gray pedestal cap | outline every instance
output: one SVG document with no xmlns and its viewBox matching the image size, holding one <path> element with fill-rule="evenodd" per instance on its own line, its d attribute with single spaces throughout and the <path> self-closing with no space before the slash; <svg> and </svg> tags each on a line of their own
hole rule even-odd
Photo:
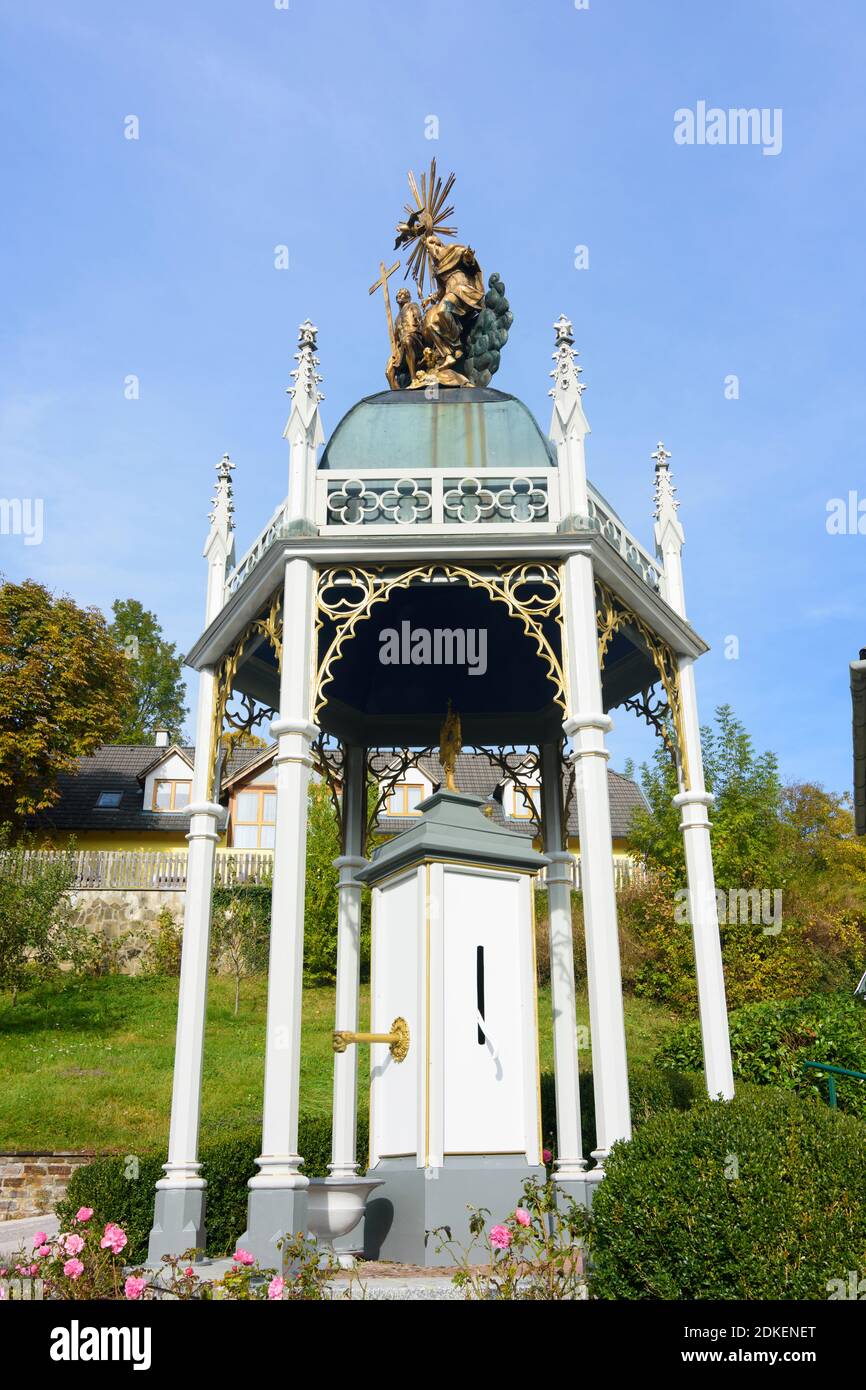
<svg viewBox="0 0 866 1390">
<path fill-rule="evenodd" d="M 483 814 L 484 799 L 477 796 L 441 789 L 419 804 L 420 815 L 416 825 L 398 834 L 376 850 L 369 865 L 355 876 L 360 881 L 373 885 L 401 870 L 431 860 L 473 864 L 536 873 L 548 864 L 548 859 L 533 849 L 529 837 L 497 825 Z"/>
</svg>

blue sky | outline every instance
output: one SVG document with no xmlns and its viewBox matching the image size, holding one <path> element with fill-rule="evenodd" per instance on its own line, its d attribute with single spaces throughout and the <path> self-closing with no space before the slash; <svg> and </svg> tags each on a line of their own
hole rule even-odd
<svg viewBox="0 0 866 1390">
<path fill-rule="evenodd" d="M 0 223 L 0 496 L 44 497 L 46 534 L 40 547 L 0 535 L 0 568 L 10 579 L 30 575 L 88 605 L 133 595 L 155 610 L 182 651 L 197 637 L 203 605 L 203 543 L 215 461 L 227 449 L 235 460 L 239 551 L 248 545 L 286 491 L 285 397 L 298 323 L 309 315 L 319 327 L 327 432 L 357 398 L 385 387 L 382 302 L 367 295 L 405 197 L 407 168 L 455 168 L 456 222 L 486 271 L 502 273 L 516 318 L 495 385 L 522 397 L 547 429 L 552 321 L 563 311 L 572 318 L 585 375 L 590 475 L 645 544 L 651 544 L 652 448 L 664 437 L 681 497 L 689 616 L 713 648 L 698 666 L 702 716 L 728 701 L 763 748 L 778 752 L 785 777 L 845 789 L 851 784 L 847 663 L 866 642 L 862 593 L 866 536 L 827 534 L 827 501 L 854 491 L 865 498 L 864 281 L 866 11 L 857 0 L 594 1 L 579 11 L 572 0 L 440 0 L 431 8 L 388 0 L 312 0 L 119 4 L 0 1 L 0 184 L 4 211 Z M 707 105 L 782 109 L 782 152 L 767 157 L 758 146 L 679 146 L 673 139 L 675 111 Z M 652 736 L 621 714 L 611 741 L 615 765 L 648 752 Z M 289 246 L 290 269 L 274 269 L 275 245 Z M 124 139 L 124 117 L 139 117 L 140 139 Z M 140 377 L 140 399 L 124 399 L 127 375 Z M 575 269 L 575 246 L 589 247 L 589 270 Z M 725 377 L 739 377 L 739 400 L 725 399 Z M 427 116 L 439 117 L 439 140 L 425 139 Z M 739 639 L 739 659 L 725 659 L 726 636 Z"/>
</svg>

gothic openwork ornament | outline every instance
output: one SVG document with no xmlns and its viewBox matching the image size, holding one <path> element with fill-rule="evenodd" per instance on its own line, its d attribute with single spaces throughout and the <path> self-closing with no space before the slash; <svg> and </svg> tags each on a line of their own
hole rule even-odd
<svg viewBox="0 0 866 1390">
<path fill-rule="evenodd" d="M 240 664 L 251 642 L 257 637 L 266 639 L 274 651 L 279 669 L 282 662 L 282 634 L 281 595 L 279 591 L 274 596 L 267 612 L 253 620 L 245 627 L 231 649 L 221 659 L 215 671 L 214 703 L 208 763 L 207 798 L 213 800 L 221 737 L 225 721 L 234 729 L 248 729 L 274 713 L 245 696 L 240 697 L 241 703 L 230 716 L 226 713 L 234 698 L 234 684 Z M 244 723 L 244 709 L 249 715 L 258 712 L 252 722 Z"/>
<path fill-rule="evenodd" d="M 622 600 L 600 581 L 596 581 L 596 597 L 599 664 L 603 668 L 606 655 L 613 637 L 623 627 L 629 626 L 640 639 L 658 672 L 667 702 L 666 708 L 659 703 L 652 704 L 634 696 L 630 706 L 643 716 L 660 733 L 668 748 L 672 749 L 671 728 L 675 736 L 675 754 L 679 779 L 683 790 L 690 789 L 690 782 L 678 664 L 673 650 L 655 634 L 646 622 L 624 604 Z M 667 736 L 661 731 L 666 728 Z"/>
<path fill-rule="evenodd" d="M 565 679 L 560 657 L 545 629 L 545 621 L 552 620 L 561 631 L 561 583 L 558 568 L 542 562 L 474 569 L 459 565 L 434 563 L 403 570 L 356 566 L 325 569 L 319 573 L 316 600 L 316 628 L 319 633 L 327 620 L 336 628 L 320 661 L 316 681 L 313 719 L 317 721 L 327 699 L 326 688 L 335 678 L 334 667 L 360 624 L 369 619 L 375 606 L 386 601 L 396 591 L 423 584 L 465 585 L 486 592 L 492 601 L 503 604 L 511 616 L 521 623 L 525 635 L 533 641 L 553 688 L 553 700 L 566 709 Z"/>
</svg>

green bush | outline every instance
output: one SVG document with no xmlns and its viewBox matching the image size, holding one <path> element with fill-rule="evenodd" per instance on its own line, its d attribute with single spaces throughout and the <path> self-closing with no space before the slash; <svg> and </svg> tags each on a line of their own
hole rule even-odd
<svg viewBox="0 0 866 1390">
<path fill-rule="evenodd" d="M 726 1300 L 827 1299 L 829 1282 L 862 1270 L 866 1259 L 866 1126 L 819 1103 L 776 1089 L 750 1088 L 731 1102 L 701 1102 L 686 1112 L 658 1115 L 639 1128 L 631 1142 L 614 1146 L 592 1208 L 590 1293 L 602 1299 Z"/>
<path fill-rule="evenodd" d="M 777 1085 L 827 1097 L 827 1079 L 812 1071 L 803 1072 L 803 1060 L 825 1062 L 866 1072 L 866 1006 L 847 992 L 814 996 L 810 998 L 747 1005 L 730 1013 L 729 1024 L 735 1077 L 748 1082 Z M 683 1071 L 698 1070 L 703 1066 L 700 1027 L 696 1022 L 680 1026 L 655 1056 L 659 1065 Z M 838 1081 L 838 1107 L 866 1120 L 866 1082 L 840 1077 Z"/>
<path fill-rule="evenodd" d="M 696 1098 L 704 1095 L 703 1078 L 698 1075 L 681 1074 L 668 1068 L 635 1068 L 629 1075 L 630 1105 L 632 1123 L 636 1128 L 653 1116 L 668 1111 L 688 1108 Z M 591 1071 L 582 1071 L 580 1075 L 580 1096 L 582 1136 L 584 1157 L 588 1158 L 595 1146 L 595 1120 L 593 1076 Z M 542 1073 L 541 1081 L 542 1132 L 545 1146 L 556 1154 L 556 1118 L 554 1077 L 552 1073 Z"/>
<path fill-rule="evenodd" d="M 153 1219 L 156 1180 L 162 1176 L 164 1156 L 151 1153 L 141 1156 L 101 1158 L 76 1170 L 71 1179 L 64 1197 L 56 1208 L 62 1228 L 68 1228 L 78 1208 L 85 1205 L 94 1209 L 94 1220 L 103 1224 L 113 1220 L 123 1228 L 129 1240 L 128 1260 L 132 1265 L 146 1260 L 148 1239 Z M 226 1136 L 203 1144 L 200 1155 L 203 1175 L 208 1183 L 206 1224 L 208 1254 L 216 1256 L 230 1251 L 246 1227 L 248 1180 L 256 1171 L 255 1160 L 261 1150 L 261 1132 L 256 1130 Z M 304 1172 L 309 1176 L 325 1176 L 330 1155 L 331 1125 L 329 1117 L 302 1115 L 299 1126 L 299 1148 L 304 1157 Z M 362 1168 L 366 1168 L 368 1135 L 366 1119 L 359 1115 L 357 1149 Z"/>
<path fill-rule="evenodd" d="M 182 928 L 169 908 L 165 905 L 158 914 L 156 924 L 156 935 L 150 941 L 145 951 L 143 965 L 144 973 L 169 977 L 178 977 L 180 973 L 182 946 Z"/>
</svg>

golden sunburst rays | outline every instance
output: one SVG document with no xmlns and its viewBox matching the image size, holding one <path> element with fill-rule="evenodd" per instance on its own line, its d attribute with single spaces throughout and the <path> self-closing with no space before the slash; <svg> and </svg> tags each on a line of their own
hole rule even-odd
<svg viewBox="0 0 866 1390">
<path fill-rule="evenodd" d="M 446 224 L 455 211 L 453 205 L 445 205 L 455 181 L 455 173 L 450 173 L 444 181 L 437 173 L 436 161 L 433 157 L 428 174 L 421 173 L 419 188 L 414 172 L 409 171 L 408 180 L 414 203 L 405 204 L 406 220 L 398 225 L 396 246 L 404 246 L 413 243 L 407 262 L 404 279 L 411 275 L 422 297 L 428 270 L 428 255 L 426 237 L 432 234 L 439 236 L 455 236 L 457 227 Z"/>
</svg>

